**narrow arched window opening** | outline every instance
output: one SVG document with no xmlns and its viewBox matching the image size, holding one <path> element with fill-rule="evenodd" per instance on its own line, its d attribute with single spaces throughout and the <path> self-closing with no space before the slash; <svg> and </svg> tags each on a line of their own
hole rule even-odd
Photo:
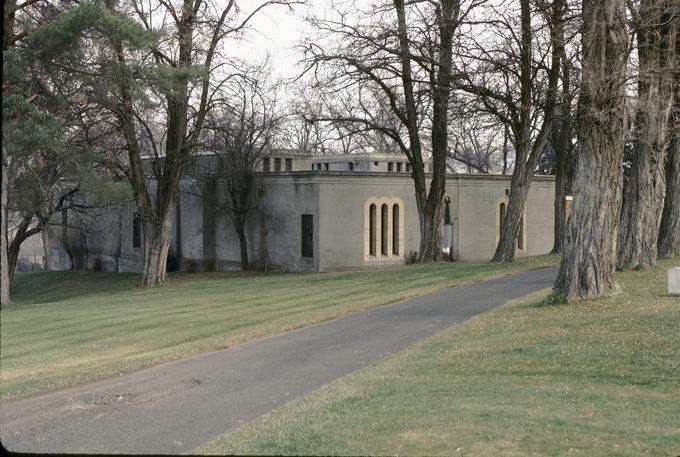
<svg viewBox="0 0 680 457">
<path fill-rule="evenodd" d="M 392 251 L 393 255 L 399 255 L 399 216 L 400 218 L 399 211 L 399 205 L 394 203 L 393 207 L 392 218 L 393 218 L 392 225 L 393 236 L 392 240 L 393 242 Z"/>
<path fill-rule="evenodd" d="M 375 204 L 371 204 L 369 211 L 369 254 L 372 256 L 376 256 L 376 233 L 377 235 L 376 226 L 376 212 L 377 212 Z"/>
<path fill-rule="evenodd" d="M 381 255 L 386 256 L 388 255 L 388 205 L 384 203 L 381 207 Z"/>
<path fill-rule="evenodd" d="M 500 214 L 499 225 L 500 231 L 502 231 L 506 214 L 506 207 L 505 203 L 501 203 L 500 206 Z"/>
<path fill-rule="evenodd" d="M 518 237 L 517 244 L 518 249 L 523 250 L 524 250 L 524 218 L 522 217 L 521 221 L 520 219 L 519 233 Z"/>
</svg>

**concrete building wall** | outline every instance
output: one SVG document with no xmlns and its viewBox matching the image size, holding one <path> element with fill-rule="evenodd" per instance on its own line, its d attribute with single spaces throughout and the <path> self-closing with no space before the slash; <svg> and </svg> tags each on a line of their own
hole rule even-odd
<svg viewBox="0 0 680 457">
<path fill-rule="evenodd" d="M 412 250 L 417 250 L 419 241 L 419 229 L 417 212 L 411 178 L 406 176 L 351 174 L 337 174 L 335 175 L 320 175 L 314 178 L 319 182 L 319 205 L 321 209 L 319 227 L 321 246 L 320 271 L 395 264 L 403 264 L 407 253 Z M 367 255 L 368 220 L 367 207 L 372 202 L 376 203 L 377 221 L 376 233 L 378 237 L 375 256 Z M 399 204 L 400 217 L 403 225 L 399 231 L 399 236 L 402 240 L 397 256 L 392 253 L 392 210 L 395 203 Z M 380 207 L 383 203 L 388 205 L 388 255 L 382 255 L 380 247 Z"/>
<path fill-rule="evenodd" d="M 308 171 L 261 174 L 263 190 L 259 211 L 251 213 L 246 224 L 249 260 L 256 268 L 293 271 L 324 271 L 398 264 L 404 263 L 409 254 L 419 249 L 419 221 L 411 177 L 407 173 L 323 172 Z M 231 219 L 219 211 L 228 197 L 221 182 L 206 186 L 206 180 L 182 179 L 182 191 L 175 221 L 175 233 L 170 256 L 177 258 L 177 267 L 183 271 L 224 270 L 240 268 L 240 250 L 239 241 Z M 499 235 L 499 205 L 507 200 L 506 190 L 510 188 L 510 176 L 452 175 L 447 178 L 447 193 L 451 199 L 452 234 L 451 239 L 453 258 L 459 260 L 487 260 L 492 257 Z M 69 230 L 69 249 L 75 255 L 74 268 L 101 269 L 105 271 L 141 271 L 143 266 L 143 238 L 140 248 L 133 247 L 134 208 L 102 208 L 96 215 L 84 217 L 77 222 L 87 230 Z M 552 248 L 554 177 L 535 177 L 530 188 L 525 212 L 523 250 L 518 250 L 517 256 L 544 254 Z M 310 215 L 313 223 L 313 256 L 303 257 L 302 215 Z M 387 255 L 381 252 L 381 204 L 388 204 L 387 237 Z M 370 253 L 370 203 L 376 204 L 375 252 Z M 394 231 L 393 204 L 399 205 L 398 231 Z"/>
<path fill-rule="evenodd" d="M 457 175 L 447 179 L 447 191 L 452 199 L 452 208 L 455 214 L 454 245 L 458 260 L 489 259 L 493 256 L 500 233 L 500 204 L 504 202 L 507 207 L 508 197 L 505 192 L 510 190 L 510 177 L 498 176 Z M 529 191 L 525 208 L 523 239 L 523 249 L 518 249 L 515 255 L 520 256 L 546 254 L 553 246 L 553 215 L 554 177 L 535 177 Z"/>
<path fill-rule="evenodd" d="M 526 223 L 527 250 L 525 255 L 537 255 L 549 253 L 552 250 L 554 242 L 554 209 L 555 187 L 554 178 L 545 178 L 539 177 L 533 181 L 528 195 L 526 207 L 527 214 Z"/>
<path fill-rule="evenodd" d="M 203 245 L 203 200 L 200 194 L 202 190 L 201 184 L 193 180 L 182 180 L 182 190 L 179 201 L 179 215 L 176 219 L 181 225 L 181 254 L 182 260 L 180 270 L 198 271 L 202 271 Z"/>
<path fill-rule="evenodd" d="M 143 233 L 140 248 L 133 247 L 133 227 L 134 211 L 128 207 L 108 207 L 95 210 L 88 214 L 80 215 L 69 211 L 69 227 L 67 233 L 67 248 L 73 257 L 73 268 L 78 269 L 85 269 L 115 272 L 140 272 L 143 268 Z"/>
<path fill-rule="evenodd" d="M 261 203 L 261 215 L 264 219 L 261 223 L 261 235 L 260 246 L 255 247 L 263 253 L 260 257 L 258 266 L 281 270 L 298 271 L 314 271 L 319 269 L 319 254 L 320 250 L 319 235 L 319 187 L 317 182 L 305 178 L 306 173 L 275 176 L 268 176 L 263 180 L 264 192 Z M 302 215 L 313 215 L 313 258 L 302 257 Z"/>
</svg>

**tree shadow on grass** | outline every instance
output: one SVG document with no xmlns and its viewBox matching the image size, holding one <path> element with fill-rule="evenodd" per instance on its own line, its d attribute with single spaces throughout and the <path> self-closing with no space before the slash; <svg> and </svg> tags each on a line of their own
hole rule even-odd
<svg viewBox="0 0 680 457">
<path fill-rule="evenodd" d="M 108 294 L 126 291 L 138 287 L 141 280 L 141 275 L 132 273 L 98 273 L 79 271 L 67 271 L 63 272 L 42 272 L 16 273 L 12 286 L 12 301 L 8 308 L 19 307 L 25 305 L 62 301 L 88 295 Z"/>
</svg>

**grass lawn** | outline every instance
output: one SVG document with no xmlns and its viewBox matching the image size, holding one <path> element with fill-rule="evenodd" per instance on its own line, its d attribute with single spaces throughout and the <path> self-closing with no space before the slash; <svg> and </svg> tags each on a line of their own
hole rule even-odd
<svg viewBox="0 0 680 457">
<path fill-rule="evenodd" d="M 680 298 L 666 295 L 666 269 L 680 260 L 673 261 L 662 261 L 654 270 L 620 272 L 616 277 L 620 289 L 610 297 L 566 305 L 545 305 L 544 299 L 548 291 L 517 301 L 446 331 L 371 368 L 350 375 L 294 401 L 199 449 L 196 453 L 243 454 L 359 455 L 584 456 L 680 456 Z"/>
<path fill-rule="evenodd" d="M 249 273 L 178 274 L 172 276 L 169 285 L 148 289 L 137 287 L 140 275 L 73 272 L 28 273 L 16 275 L 13 303 L 0 309 L 0 399 L 6 400 L 105 377 L 189 355 L 222 348 L 241 342 L 274 334 L 445 287 L 556 264 L 557 256 L 523 258 L 512 265 L 495 265 L 478 262 L 445 263 L 425 266 L 415 265 L 376 270 L 315 274 Z"/>
</svg>

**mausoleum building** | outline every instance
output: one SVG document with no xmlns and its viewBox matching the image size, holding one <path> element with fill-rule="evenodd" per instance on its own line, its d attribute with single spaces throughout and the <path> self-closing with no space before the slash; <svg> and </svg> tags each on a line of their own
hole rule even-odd
<svg viewBox="0 0 680 457">
<path fill-rule="evenodd" d="M 261 187 L 259 209 L 250 214 L 246 227 L 250 262 L 257 268 L 288 271 L 326 271 L 402 264 L 419 250 L 419 223 L 410 165 L 404 156 L 356 154 L 324 156 L 299 155 L 281 152 L 261 158 L 258 175 Z M 218 210 L 227 195 L 219 178 L 208 171 L 182 178 L 181 196 L 176 209 L 174 235 L 170 253 L 169 268 L 187 271 L 220 271 L 240 268 L 239 240 L 230 219 Z M 510 176 L 471 174 L 448 174 L 446 180 L 449 223 L 442 226 L 446 254 L 453 260 L 489 260 L 497 244 L 510 189 Z M 139 272 L 143 265 L 143 228 L 132 208 L 103 208 L 97 216 L 81 220 L 85 230 L 71 229 L 65 231 L 64 243 L 75 268 L 100 269 L 104 271 Z M 538 176 L 532 180 L 517 244 L 517 257 L 549 253 L 553 245 L 554 177 Z"/>
</svg>

